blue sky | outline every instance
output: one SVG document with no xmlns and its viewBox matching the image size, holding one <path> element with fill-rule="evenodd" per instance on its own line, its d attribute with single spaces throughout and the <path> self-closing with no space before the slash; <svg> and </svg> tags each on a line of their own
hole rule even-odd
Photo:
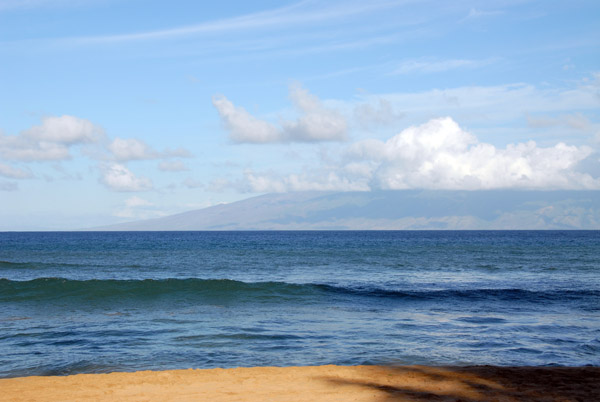
<svg viewBox="0 0 600 402">
<path fill-rule="evenodd" d="M 600 6 L 597 1 L 378 1 L 224 2 L 113 0 L 0 0 L 0 230 L 78 228 L 160 216 L 267 193 L 306 190 L 364 191 L 411 188 L 483 190 L 487 189 L 600 190 Z"/>
</svg>

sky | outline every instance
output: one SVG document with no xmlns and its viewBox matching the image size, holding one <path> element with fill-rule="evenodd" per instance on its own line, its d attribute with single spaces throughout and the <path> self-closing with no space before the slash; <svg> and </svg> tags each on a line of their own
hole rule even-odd
<svg viewBox="0 0 600 402">
<path fill-rule="evenodd" d="M 168 215 L 268 193 L 313 190 L 344 191 L 373 191 L 390 189 L 484 190 L 600 190 L 600 4 L 596 1 L 426 1 L 223 1 L 219 2 L 128 0 L 0 0 L 0 230 L 45 230 L 82 228 Z"/>
</svg>

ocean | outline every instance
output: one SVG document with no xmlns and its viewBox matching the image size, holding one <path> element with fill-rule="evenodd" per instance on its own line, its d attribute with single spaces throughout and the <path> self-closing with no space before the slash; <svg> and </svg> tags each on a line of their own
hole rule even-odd
<svg viewBox="0 0 600 402">
<path fill-rule="evenodd" d="M 600 365 L 600 231 L 347 231 L 267 232 L 0 232 L 0 376 L 53 375 L 123 371 L 252 366 L 391 364 L 470 365 Z"/>
</svg>

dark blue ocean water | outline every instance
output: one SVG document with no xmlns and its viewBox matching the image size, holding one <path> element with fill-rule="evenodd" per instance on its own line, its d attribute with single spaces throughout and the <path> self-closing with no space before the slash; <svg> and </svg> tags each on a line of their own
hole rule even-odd
<svg viewBox="0 0 600 402">
<path fill-rule="evenodd" d="M 154 232 L 0 233 L 0 377 L 159 369 L 228 367 L 261 365 L 392 364 L 600 365 L 600 231 L 501 231 L 345 232 Z"/>
</svg>

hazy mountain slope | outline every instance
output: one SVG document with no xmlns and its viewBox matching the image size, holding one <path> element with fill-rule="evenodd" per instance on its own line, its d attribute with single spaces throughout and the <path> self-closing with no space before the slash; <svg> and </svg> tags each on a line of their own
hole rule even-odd
<svg viewBox="0 0 600 402">
<path fill-rule="evenodd" d="M 132 222 L 97 228 L 93 230 L 289 230 L 316 229 L 551 229 L 600 229 L 600 191 L 476 191 L 440 191 L 406 190 L 404 191 L 346 192 L 337 193 L 309 192 L 278 194 L 269 194 L 240 201 L 155 219 Z"/>
</svg>

